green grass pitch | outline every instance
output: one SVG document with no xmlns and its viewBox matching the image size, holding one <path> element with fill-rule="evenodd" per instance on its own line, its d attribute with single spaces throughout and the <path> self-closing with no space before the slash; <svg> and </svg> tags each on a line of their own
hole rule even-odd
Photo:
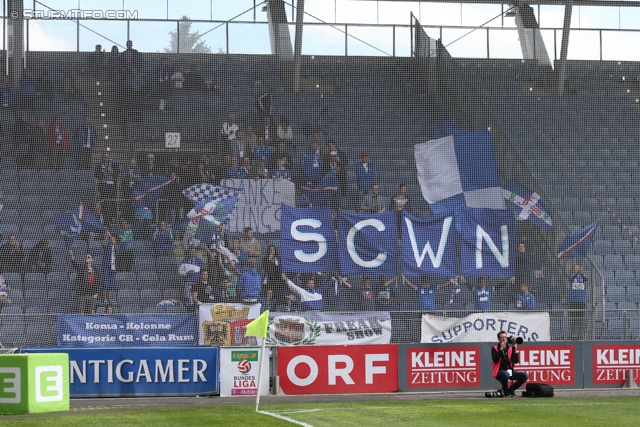
<svg viewBox="0 0 640 427">
<path fill-rule="evenodd" d="M 312 426 L 438 426 L 493 426 L 502 423 L 531 426 L 640 426 L 640 397 L 608 397 L 606 398 L 496 399 L 401 401 L 394 400 L 371 402 L 302 403 L 262 404 L 260 409 Z M 73 408 L 69 413 L 0 416 L 0 426 L 44 426 L 85 427 L 94 425 L 114 427 L 121 426 L 202 426 L 209 425 L 232 426 L 292 426 L 296 424 L 267 415 L 254 412 L 255 405 L 242 403 L 230 405 L 164 406 L 135 406 L 99 408 Z"/>
</svg>

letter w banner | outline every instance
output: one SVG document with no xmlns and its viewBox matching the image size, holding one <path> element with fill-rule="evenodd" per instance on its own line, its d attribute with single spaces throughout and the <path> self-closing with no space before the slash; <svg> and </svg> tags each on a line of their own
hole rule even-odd
<svg viewBox="0 0 640 427">
<path fill-rule="evenodd" d="M 586 257 L 592 240 L 600 220 L 596 220 L 596 221 L 577 232 L 569 235 L 565 238 L 558 251 L 558 259 L 561 260 L 565 258 L 582 258 Z"/>
<path fill-rule="evenodd" d="M 338 251 L 331 212 L 330 208 L 296 208 L 281 204 L 281 240 L 280 249 L 283 271 L 300 273 L 317 272 L 332 272 L 336 270 L 337 264 L 336 255 Z"/>
<path fill-rule="evenodd" d="M 507 204 L 507 208 L 511 210 L 517 220 L 524 221 L 529 221 L 549 230 L 553 230 L 553 223 L 549 210 L 540 196 L 535 192 L 527 187 L 515 178 L 511 178 L 507 184 L 506 189 L 503 189 L 503 194 Z"/>
<path fill-rule="evenodd" d="M 487 276 L 510 277 L 514 275 L 515 268 L 516 246 L 515 225 L 513 216 L 509 211 L 503 210 L 482 209 L 462 208 L 456 214 L 456 224 L 460 238 L 461 252 L 461 273 L 466 276 Z"/>
<path fill-rule="evenodd" d="M 525 341 L 550 341 L 550 318 L 548 312 L 499 312 L 475 313 L 462 318 L 444 317 L 427 314 L 422 315 L 421 343 L 480 342 L 497 342 L 496 331 L 505 330 L 509 335 L 520 336 Z"/>
<path fill-rule="evenodd" d="M 439 215 L 426 218 L 417 218 L 403 211 L 402 238 L 402 269 L 405 275 L 412 276 L 435 275 L 445 277 L 452 277 L 457 275 L 457 261 L 458 253 L 456 239 L 457 234 L 453 221 L 453 215 Z"/>
<path fill-rule="evenodd" d="M 398 233 L 397 220 L 397 213 L 393 211 L 379 214 L 360 214 L 340 212 L 339 221 L 339 236 L 345 242 L 340 242 L 339 249 L 341 272 L 345 274 L 366 274 L 373 275 L 396 276 L 398 268 L 397 262 L 398 250 L 397 238 Z"/>
</svg>

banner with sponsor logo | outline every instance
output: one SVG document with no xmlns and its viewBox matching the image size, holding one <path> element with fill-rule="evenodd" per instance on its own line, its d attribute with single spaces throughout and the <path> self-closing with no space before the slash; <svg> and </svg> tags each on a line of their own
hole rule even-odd
<svg viewBox="0 0 640 427">
<path fill-rule="evenodd" d="M 444 317 L 428 314 L 422 315 L 421 343 L 478 342 L 497 342 L 497 333 L 503 330 L 509 335 L 522 337 L 526 341 L 550 341 L 550 321 L 548 312 L 520 312 L 502 312 L 474 313 L 463 318 L 449 317 Z"/>
<path fill-rule="evenodd" d="M 196 317 L 191 314 L 161 315 L 60 315 L 58 319 L 58 345 L 65 347 L 103 347 L 126 346 L 188 346 L 195 345 L 196 339 Z"/>
<path fill-rule="evenodd" d="M 308 394 L 385 393 L 390 393 L 398 391 L 398 346 L 394 344 L 385 345 L 288 347 L 278 348 L 278 360 L 277 373 L 280 379 L 280 389 L 286 395 Z"/>
<path fill-rule="evenodd" d="M 585 387 L 620 387 L 624 385 L 627 380 L 628 371 L 630 371 L 636 384 L 640 383 L 640 343 L 635 342 L 631 343 L 609 342 L 598 342 L 596 343 L 585 343 L 585 369 L 584 373 L 585 377 Z"/>
<path fill-rule="evenodd" d="M 485 359 L 485 353 L 489 351 L 488 346 L 481 346 L 477 344 L 450 344 L 445 345 L 423 344 L 405 344 L 399 346 L 399 391 L 431 391 L 443 389 L 460 389 L 479 388 L 483 387 L 482 372 L 490 368 L 490 358 Z"/>
<path fill-rule="evenodd" d="M 582 345 L 577 346 L 552 342 L 553 343 L 538 343 L 534 344 L 528 343 L 518 346 L 519 362 L 516 368 L 517 370 L 527 372 L 529 376 L 529 382 L 545 383 L 555 387 L 578 388 L 583 387 L 582 363 Z"/>
<path fill-rule="evenodd" d="M 226 227 L 227 232 L 236 233 L 242 233 L 245 227 L 250 227 L 256 232 L 261 233 L 276 232 L 280 230 L 281 210 L 281 204 L 295 206 L 295 186 L 293 182 L 282 179 L 262 179 L 258 180 L 248 179 L 225 179 L 220 182 L 222 186 L 234 189 L 238 198 L 234 211 L 229 217 L 229 223 Z"/>
<path fill-rule="evenodd" d="M 20 351 L 27 353 L 67 353 L 69 357 L 70 398 L 89 397 L 175 396 L 188 396 L 217 394 L 219 390 L 218 363 L 218 348 L 190 346 L 191 347 L 166 347 L 160 348 L 138 347 L 104 348 L 69 348 L 53 347 L 25 348 Z"/>
<path fill-rule="evenodd" d="M 276 312 L 270 313 L 266 344 L 270 346 L 299 346 L 324 345 L 386 344 L 390 343 L 392 326 L 389 312 L 378 312 L 338 313 L 309 311 L 296 313 L 282 313 Z"/>
<path fill-rule="evenodd" d="M 255 396 L 257 392 L 259 371 L 260 357 L 260 348 L 220 348 L 220 397 L 241 396 Z M 260 396 L 269 395 L 269 374 L 268 363 L 263 366 Z"/>
<path fill-rule="evenodd" d="M 198 342 L 200 345 L 219 346 L 249 346 L 258 344 L 255 337 L 244 337 L 247 324 L 260 315 L 261 308 L 261 304 L 246 305 L 238 303 L 228 303 L 226 304 L 200 304 L 199 309 L 198 327 L 199 333 L 199 338 Z"/>
</svg>

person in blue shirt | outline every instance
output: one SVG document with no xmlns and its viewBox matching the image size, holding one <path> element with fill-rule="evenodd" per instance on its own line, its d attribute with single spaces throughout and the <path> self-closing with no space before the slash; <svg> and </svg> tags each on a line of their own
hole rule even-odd
<svg viewBox="0 0 640 427">
<path fill-rule="evenodd" d="M 584 326 L 584 316 L 587 306 L 586 284 L 588 280 L 584 274 L 581 266 L 577 264 L 573 266 L 573 273 L 569 278 L 570 288 L 568 301 L 570 305 L 570 313 L 569 317 L 570 323 L 570 334 L 572 340 L 580 340 L 583 338 Z"/>
<path fill-rule="evenodd" d="M 231 157 L 231 164 L 227 169 L 225 174 L 227 178 L 238 179 L 245 179 L 247 174 L 246 170 L 241 166 L 238 165 L 238 157 Z"/>
<path fill-rule="evenodd" d="M 520 291 L 517 295 L 516 300 L 516 308 L 523 310 L 535 310 L 536 305 L 535 301 L 535 297 L 529 290 L 530 285 L 526 282 L 522 282 L 520 286 Z"/>
<path fill-rule="evenodd" d="M 405 283 L 410 287 L 417 293 L 418 297 L 418 307 L 420 311 L 431 311 L 435 310 L 435 299 L 437 287 L 431 286 L 431 278 L 428 276 L 423 276 L 421 282 L 420 287 L 415 286 L 403 273 L 402 277 Z"/>
<path fill-rule="evenodd" d="M 494 286 L 487 286 L 487 277 L 480 277 L 477 282 L 477 286 L 473 286 L 472 291 L 474 298 L 474 310 L 481 311 L 489 311 L 491 308 L 491 298 L 494 291 Z M 462 279 L 466 283 L 462 277 L 461 281 Z"/>
<path fill-rule="evenodd" d="M 322 160 L 320 155 L 318 152 L 318 144 L 315 140 L 310 143 L 309 151 L 302 156 L 301 168 L 304 176 L 305 183 L 309 185 L 316 183 L 322 178 Z"/>
<path fill-rule="evenodd" d="M 258 162 L 259 159 L 263 160 L 265 165 L 269 164 L 269 162 L 272 150 L 271 146 L 265 145 L 265 140 L 259 139 L 260 143 L 254 147 L 252 151 L 253 163 L 254 167 Z"/>
<path fill-rule="evenodd" d="M 256 267 L 255 260 L 251 260 L 247 263 L 247 267 L 239 277 L 237 288 L 240 292 L 241 299 L 244 303 L 251 304 L 258 303 L 258 298 L 260 297 L 261 289 L 262 279 L 255 267 Z"/>
<path fill-rule="evenodd" d="M 273 179 L 282 179 L 291 180 L 291 175 L 289 169 L 286 168 L 284 164 L 286 159 L 282 158 L 277 161 L 277 168 L 273 169 L 272 176 Z"/>
<path fill-rule="evenodd" d="M 2 84 L 0 86 L 0 106 L 5 107 L 12 107 L 14 104 L 13 89 L 10 84 L 9 79 L 6 75 L 2 80 Z"/>
<path fill-rule="evenodd" d="M 376 177 L 375 167 L 368 161 L 368 153 L 364 151 L 361 154 L 362 161 L 356 167 L 356 173 L 358 180 L 358 184 L 359 192 L 362 196 L 368 192 Z"/>
<path fill-rule="evenodd" d="M 173 248 L 174 238 L 172 234 L 171 228 L 167 227 L 167 222 L 164 220 L 160 220 L 157 226 L 153 235 L 153 239 L 154 247 L 156 255 L 173 255 Z"/>
</svg>

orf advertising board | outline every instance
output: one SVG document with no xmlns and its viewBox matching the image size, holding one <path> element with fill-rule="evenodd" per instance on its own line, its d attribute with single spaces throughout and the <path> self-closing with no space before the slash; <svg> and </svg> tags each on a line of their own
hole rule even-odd
<svg viewBox="0 0 640 427">
<path fill-rule="evenodd" d="M 38 353 L 55 352 L 68 354 L 69 366 L 70 397 L 122 397 L 145 396 L 186 396 L 218 394 L 219 387 L 218 365 L 218 347 L 192 347 L 169 347 L 73 348 L 27 348 L 20 350 L 25 353 Z"/>
<path fill-rule="evenodd" d="M 636 343 L 614 343 L 601 342 L 597 343 L 585 343 L 585 387 L 621 387 L 626 382 L 628 370 L 631 370 L 636 382 L 640 381 L 640 344 Z"/>
<path fill-rule="evenodd" d="M 237 396 L 255 396 L 258 388 L 259 369 L 260 363 L 264 363 L 263 367 L 260 396 L 269 394 L 269 366 L 268 361 L 261 360 L 260 348 L 220 348 L 220 394 L 222 397 Z M 267 352 L 266 359 L 269 357 Z"/>
<path fill-rule="evenodd" d="M 481 388 L 483 363 L 481 361 L 481 353 L 488 350 L 477 344 L 452 344 L 435 345 L 431 344 L 399 345 L 399 391 L 426 391 L 460 389 Z M 487 364 L 486 368 L 491 368 Z"/>
<path fill-rule="evenodd" d="M 516 370 L 527 372 L 529 376 L 529 382 L 536 382 L 549 384 L 554 387 L 579 388 L 583 388 L 582 361 L 582 351 L 581 346 L 574 347 L 573 345 L 557 345 L 553 343 L 540 343 L 532 344 L 526 343 L 517 347 L 520 361 L 516 366 Z M 576 377 L 576 366 L 579 374 Z"/>
<path fill-rule="evenodd" d="M 278 373 L 281 391 L 285 394 L 291 395 L 298 394 L 335 394 L 358 393 L 386 393 L 398 391 L 398 346 L 393 344 L 386 345 L 324 346 L 312 346 L 278 347 Z"/>
</svg>

